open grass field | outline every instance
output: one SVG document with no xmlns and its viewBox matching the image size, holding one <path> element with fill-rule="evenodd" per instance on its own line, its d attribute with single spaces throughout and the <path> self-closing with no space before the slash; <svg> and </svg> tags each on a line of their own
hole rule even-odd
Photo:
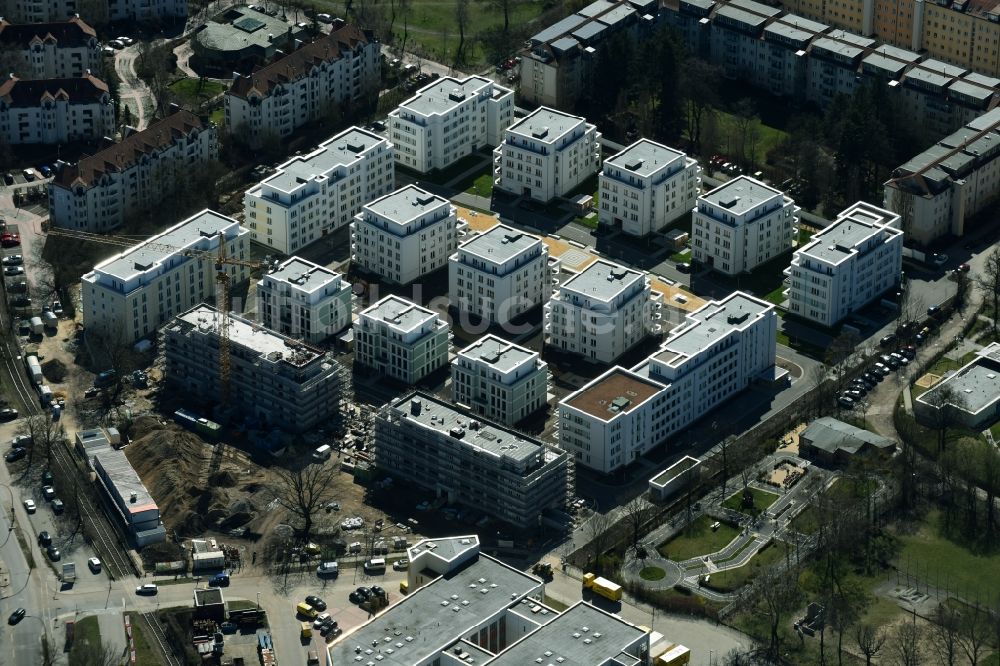
<svg viewBox="0 0 1000 666">
<path fill-rule="evenodd" d="M 130 613 L 131 623 L 136 654 L 136 664 L 155 664 L 160 663 L 161 658 L 158 651 L 154 650 L 148 639 L 144 636 L 143 627 L 139 622 L 139 613 Z"/>
<path fill-rule="evenodd" d="M 785 544 L 781 542 L 773 542 L 760 551 L 746 565 L 733 569 L 712 573 L 707 587 L 722 592 L 735 591 L 748 583 L 762 571 L 776 563 L 785 556 Z"/>
<path fill-rule="evenodd" d="M 452 0 L 412 0 L 409 17 L 406 22 L 408 35 L 406 50 L 445 64 L 451 64 L 459 41 L 459 36 L 455 14 L 456 3 Z M 487 64 L 489 53 L 478 37 L 489 30 L 503 27 L 503 14 L 492 5 L 479 1 L 472 1 L 469 8 L 469 20 L 466 38 L 466 62 L 473 65 Z M 538 18 L 545 10 L 545 3 L 538 0 L 523 0 L 512 4 L 510 12 L 510 26 L 512 30 L 519 29 Z M 314 0 L 313 4 L 318 11 L 346 17 L 345 2 L 337 0 Z M 398 13 L 391 27 L 397 44 L 403 40 L 404 20 Z M 384 8 L 386 25 L 391 22 L 391 11 L 387 4 Z M 545 26 L 537 25 L 530 28 L 539 29 Z"/>
<path fill-rule="evenodd" d="M 754 500 L 753 513 L 759 513 L 765 510 L 779 499 L 779 495 L 751 487 L 750 490 Z M 740 489 L 723 502 L 723 506 L 732 510 L 745 513 L 751 511 L 742 507 L 743 490 Z"/>
<path fill-rule="evenodd" d="M 1000 551 L 978 554 L 943 535 L 940 512 L 931 510 L 917 530 L 911 534 L 903 534 L 899 536 L 901 548 L 895 563 L 901 572 L 909 572 L 934 585 L 949 589 L 961 597 L 968 599 L 982 598 L 995 599 L 1000 592 Z"/>
<path fill-rule="evenodd" d="M 702 516 L 693 522 L 690 527 L 679 535 L 659 546 L 658 552 L 669 559 L 679 562 L 695 557 L 712 553 L 721 549 L 731 542 L 739 533 L 736 528 L 724 522 L 716 531 L 712 531 L 711 526 L 716 520 L 707 516 Z"/>
<path fill-rule="evenodd" d="M 180 104 L 189 108 L 196 108 L 199 104 L 220 94 L 226 90 L 226 86 L 218 82 L 193 78 L 184 78 L 176 81 L 169 85 L 170 90 L 177 98 Z"/>
<path fill-rule="evenodd" d="M 70 666 L 74 666 L 90 663 L 82 655 L 89 652 L 85 649 L 86 645 L 95 646 L 100 646 L 101 642 L 99 623 L 97 616 L 89 616 L 75 622 L 73 646 L 69 654 L 69 662 Z"/>
</svg>

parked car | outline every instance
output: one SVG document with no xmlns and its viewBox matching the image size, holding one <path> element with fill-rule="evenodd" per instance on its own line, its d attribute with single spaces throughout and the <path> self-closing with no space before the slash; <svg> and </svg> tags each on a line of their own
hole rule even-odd
<svg viewBox="0 0 1000 666">
<path fill-rule="evenodd" d="M 64 510 L 64 504 L 62 500 L 56 498 L 51 501 L 51 507 L 53 511 L 56 515 L 62 514 Z"/>
<path fill-rule="evenodd" d="M 102 565 L 100 560 L 96 557 L 92 557 L 88 559 L 88 566 L 92 572 L 96 574 L 100 572 Z"/>
<path fill-rule="evenodd" d="M 929 317 L 936 318 L 942 314 L 941 307 L 937 305 L 933 305 L 935 306 L 930 306 L 927 310 L 927 314 Z"/>
<path fill-rule="evenodd" d="M 971 268 L 971 266 L 967 263 L 962 263 L 957 267 L 956 272 L 965 273 L 970 272 Z"/>
<path fill-rule="evenodd" d="M 4 269 L 4 275 L 8 276 L 12 276 L 23 275 L 25 271 L 22 266 L 6 266 Z"/>
<path fill-rule="evenodd" d="M 371 597 L 387 598 L 387 593 L 382 587 L 378 586 L 373 586 L 371 589 Z"/>
<path fill-rule="evenodd" d="M 26 609 L 22 607 L 18 607 L 9 617 L 8 622 L 11 625 L 16 625 L 25 617 L 26 613 Z"/>
<path fill-rule="evenodd" d="M 889 334 L 882 337 L 879 342 L 881 347 L 889 347 L 895 344 L 897 340 L 897 336 L 894 334 Z"/>
<path fill-rule="evenodd" d="M 136 587 L 135 594 L 142 595 L 154 595 L 158 593 L 158 586 L 154 583 L 147 583 Z"/>
<path fill-rule="evenodd" d="M 2 264 L 6 266 L 17 266 L 23 264 L 23 259 L 22 255 L 18 254 L 13 254 L 2 257 Z"/>
<path fill-rule="evenodd" d="M 840 396 L 837 401 L 839 406 L 844 408 L 849 409 L 853 408 L 855 403 L 850 397 L 844 396 Z"/>
<path fill-rule="evenodd" d="M 314 629 L 320 629 L 323 625 L 332 620 L 332 616 L 327 612 L 323 612 L 318 615 L 314 621 L 313 624 Z"/>
<path fill-rule="evenodd" d="M 305 602 L 310 606 L 318 611 L 324 611 L 327 609 L 327 605 L 324 600 L 319 597 L 315 595 L 310 595 L 305 598 Z"/>
<path fill-rule="evenodd" d="M 116 39 L 108 41 L 108 46 L 115 50 L 120 50 L 126 47 L 124 44 Z"/>
<path fill-rule="evenodd" d="M 51 177 L 52 173 L 52 169 L 47 165 L 42 165 L 38 169 L 41 174 L 43 178 L 47 178 Z"/>
<path fill-rule="evenodd" d="M 403 558 L 393 562 L 392 566 L 393 570 L 400 571 L 404 571 L 408 569 L 409 562 L 407 558 Z"/>
<path fill-rule="evenodd" d="M 338 563 L 334 561 L 321 562 L 317 567 L 316 572 L 318 576 L 326 576 L 335 577 L 339 574 Z"/>
<path fill-rule="evenodd" d="M 5 247 L 15 247 L 20 245 L 21 241 L 19 234 L 8 232 L 4 232 L 0 237 L 0 246 Z"/>
<path fill-rule="evenodd" d="M 856 389 L 852 388 L 844 391 L 842 395 L 847 397 L 854 401 L 859 401 L 864 395 Z"/>
<path fill-rule="evenodd" d="M 27 182 L 31 182 L 35 180 L 36 176 L 35 171 L 31 168 L 27 168 L 22 171 L 24 177 Z"/>
<path fill-rule="evenodd" d="M 867 394 L 868 390 L 867 386 L 862 383 L 853 383 L 850 388 L 850 392 L 857 393 L 857 397 L 863 397 Z"/>
<path fill-rule="evenodd" d="M 51 543 L 51 538 L 50 534 L 46 531 L 40 531 L 37 538 L 40 546 L 44 547 L 48 547 Z"/>
<path fill-rule="evenodd" d="M 42 487 L 43 497 L 46 501 L 50 501 L 55 498 L 56 494 L 54 487 L 50 485 L 46 485 Z"/>
<path fill-rule="evenodd" d="M 10 421 L 15 419 L 18 417 L 18 413 L 16 409 L 10 408 L 4 408 L 0 410 L 0 421 Z"/>
<path fill-rule="evenodd" d="M 691 264 L 687 262 L 676 263 L 676 268 L 679 272 L 687 274 L 691 272 Z"/>
<path fill-rule="evenodd" d="M 890 356 L 894 359 L 901 365 L 908 365 L 910 361 L 906 356 L 898 352 L 893 352 Z"/>
<path fill-rule="evenodd" d="M 57 561 L 61 559 L 61 554 L 58 548 L 50 544 L 46 550 L 47 555 L 52 562 Z"/>
<path fill-rule="evenodd" d="M 15 182 L 15 178 L 13 174 L 8 172 L 9 173 L 4 174 L 3 178 L 6 185 L 13 185 Z"/>
<path fill-rule="evenodd" d="M 27 455 L 27 450 L 23 448 L 14 448 L 5 455 L 5 462 L 14 462 L 21 459 Z"/>
<path fill-rule="evenodd" d="M 36 506 L 35 502 L 31 499 L 26 499 L 22 502 L 27 512 L 30 514 L 34 513 L 36 510 Z"/>
<path fill-rule="evenodd" d="M 876 363 L 874 366 L 876 372 L 878 372 L 884 376 L 886 376 L 891 373 L 891 369 L 886 365 L 882 363 Z"/>
</svg>

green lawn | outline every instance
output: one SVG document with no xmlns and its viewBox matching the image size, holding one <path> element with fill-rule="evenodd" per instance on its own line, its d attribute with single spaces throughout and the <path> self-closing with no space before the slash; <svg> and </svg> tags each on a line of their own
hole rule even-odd
<svg viewBox="0 0 1000 666">
<path fill-rule="evenodd" d="M 162 662 L 159 654 L 144 635 L 143 627 L 140 623 L 140 617 L 138 613 L 129 613 L 136 655 L 136 664 L 157 664 Z"/>
<path fill-rule="evenodd" d="M 466 189 L 466 192 L 489 199 L 492 195 L 494 182 L 492 172 L 488 172 L 475 178 L 471 186 Z"/>
<path fill-rule="evenodd" d="M 651 581 L 655 581 L 663 579 L 667 573 L 662 568 L 653 566 L 643 568 L 639 573 L 639 576 L 644 580 Z"/>
<path fill-rule="evenodd" d="M 779 499 L 779 495 L 751 487 L 750 491 L 753 497 L 754 505 L 750 511 L 755 514 L 765 510 Z M 743 490 L 740 489 L 723 502 L 723 506 L 732 510 L 745 513 L 748 513 L 742 506 Z"/>
<path fill-rule="evenodd" d="M 747 564 L 738 568 L 712 573 L 706 587 L 723 592 L 734 591 L 747 584 L 763 570 L 773 565 L 785 556 L 785 544 L 781 542 L 773 542 L 764 548 Z"/>
<path fill-rule="evenodd" d="M 711 531 L 711 525 L 715 520 L 707 516 L 701 516 L 691 524 L 689 528 L 671 540 L 662 544 L 658 548 L 658 552 L 665 557 L 678 562 L 702 555 L 706 555 L 720 550 L 732 541 L 739 533 L 738 529 L 726 523 L 722 523 L 716 531 Z"/>
<path fill-rule="evenodd" d="M 168 87 L 182 105 L 194 108 L 201 103 L 222 93 L 226 90 L 226 86 L 215 81 L 193 78 L 185 78 L 174 82 Z"/>
<path fill-rule="evenodd" d="M 689 248 L 671 255 L 670 260 L 676 262 L 681 263 L 686 262 L 690 262 L 692 254 L 692 252 Z"/>
<path fill-rule="evenodd" d="M 472 154 L 464 157 L 453 164 L 442 170 L 434 171 L 429 174 L 418 174 L 419 178 L 440 185 L 444 185 L 466 172 L 472 169 L 478 164 L 482 164 L 482 172 L 473 174 L 456 184 L 457 189 L 464 190 L 475 186 L 479 178 L 484 175 L 489 176 L 491 172 L 491 163 L 479 154 Z"/>
<path fill-rule="evenodd" d="M 920 528 L 914 534 L 903 534 L 899 536 L 901 549 L 895 563 L 901 572 L 909 571 L 925 580 L 929 579 L 941 587 L 947 587 L 959 596 L 971 599 L 977 598 L 994 599 L 1000 591 L 1000 553 L 995 552 L 987 555 L 976 554 L 942 535 L 941 516 L 937 510 L 929 512 Z"/>
<path fill-rule="evenodd" d="M 797 245 L 800 247 L 804 245 L 810 241 L 814 233 L 811 229 L 800 227 L 797 233 Z"/>
<path fill-rule="evenodd" d="M 585 217 L 578 217 L 574 219 L 575 223 L 591 229 L 597 229 L 599 225 L 599 217 L 595 212 Z"/>
<path fill-rule="evenodd" d="M 445 64 L 451 64 L 459 41 L 459 34 L 455 17 L 455 3 L 438 0 L 412 0 L 408 24 L 408 37 L 405 50 L 412 52 L 421 51 L 423 56 Z M 469 18 L 466 33 L 466 60 L 471 63 L 485 64 L 489 58 L 489 53 L 478 36 L 489 29 L 503 27 L 503 14 L 492 5 L 474 2 L 469 5 Z M 540 0 L 524 0 L 510 5 L 510 24 L 512 29 L 530 22 L 538 17 L 550 5 Z M 315 0 L 312 4 L 318 11 L 346 17 L 345 2 L 340 0 Z M 397 9 L 397 17 L 392 27 L 397 46 L 402 42 L 404 22 Z M 389 9 L 385 7 L 384 18 L 387 26 L 391 16 Z"/>
<path fill-rule="evenodd" d="M 224 107 L 219 107 L 211 112 L 209 116 L 210 122 L 214 123 L 218 127 L 223 127 L 225 120 L 225 111 Z"/>
<path fill-rule="evenodd" d="M 803 534 L 810 535 L 818 531 L 820 526 L 820 518 L 818 510 L 813 506 L 808 506 L 795 517 L 790 524 L 793 529 Z"/>
<path fill-rule="evenodd" d="M 970 352 L 957 360 L 946 357 L 943 357 L 932 366 L 928 371 L 930 374 L 943 375 L 947 372 L 957 370 L 973 360 L 977 356 L 975 352 Z"/>
<path fill-rule="evenodd" d="M 788 134 L 781 130 L 758 122 L 756 125 L 758 132 L 759 139 L 757 143 L 756 158 L 756 168 L 761 169 L 765 162 L 765 158 L 769 151 L 781 144 L 788 138 Z M 716 112 L 719 131 L 719 135 L 723 140 L 722 147 L 726 153 L 736 156 L 736 150 L 726 148 L 725 140 L 727 136 L 733 137 L 735 142 L 740 135 L 736 116 L 725 111 L 717 110 Z"/>
<path fill-rule="evenodd" d="M 781 305 L 785 300 L 784 292 L 786 288 L 784 284 L 782 284 L 770 292 L 765 296 L 765 300 L 776 305 Z"/>
<path fill-rule="evenodd" d="M 87 616 L 75 623 L 73 648 L 71 650 L 69 656 L 69 662 L 70 666 L 88 663 L 82 656 L 90 651 L 85 650 L 85 645 L 96 646 L 100 646 L 101 642 L 100 632 L 98 618 L 95 616 Z"/>
<path fill-rule="evenodd" d="M 995 441 L 1000 442 L 1000 421 L 989 428 L 990 431 Z"/>
</svg>

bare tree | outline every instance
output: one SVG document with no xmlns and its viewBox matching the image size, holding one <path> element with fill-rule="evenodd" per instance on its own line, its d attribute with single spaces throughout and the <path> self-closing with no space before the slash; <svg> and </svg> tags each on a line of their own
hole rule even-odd
<svg viewBox="0 0 1000 666">
<path fill-rule="evenodd" d="M 953 274 L 956 285 L 955 304 L 957 310 L 962 311 L 967 303 L 970 294 L 972 282 L 968 273 L 958 271 Z"/>
<path fill-rule="evenodd" d="M 301 521 L 300 535 L 303 540 L 308 540 L 313 528 L 314 518 L 324 505 L 333 499 L 334 482 L 339 473 L 338 465 L 331 463 L 325 464 L 314 464 L 298 469 L 275 468 L 275 481 L 270 490 L 275 500 L 293 515 Z"/>
<path fill-rule="evenodd" d="M 929 639 L 930 649 L 937 663 L 946 666 L 954 666 L 959 655 L 960 648 L 959 643 L 959 635 L 961 620 L 958 613 L 950 606 L 941 602 L 935 610 L 932 618 L 930 635 Z"/>
<path fill-rule="evenodd" d="M 890 206 L 893 211 L 900 215 L 901 221 L 901 229 L 908 238 L 912 230 L 913 216 L 913 200 L 911 195 L 899 187 L 894 186 Z"/>
<path fill-rule="evenodd" d="M 624 518 L 630 528 L 632 535 L 632 547 L 638 547 L 641 530 L 647 518 L 652 506 L 643 493 L 632 499 L 621 507 Z"/>
<path fill-rule="evenodd" d="M 826 363 L 833 370 L 836 381 L 836 388 L 838 392 L 843 391 L 849 371 L 858 352 L 862 341 L 856 333 L 845 331 L 831 341 L 826 353 Z"/>
<path fill-rule="evenodd" d="M 998 319 L 1000 319 L 1000 246 L 987 255 L 985 264 L 977 276 L 976 281 L 978 285 L 985 293 L 984 297 L 989 299 L 992 305 L 992 329 L 995 334 L 998 329 Z"/>
<path fill-rule="evenodd" d="M 585 531 L 592 559 L 596 566 L 599 562 L 601 556 L 608 545 L 609 531 L 614 522 L 611 513 L 602 514 L 595 511 L 586 524 Z"/>
<path fill-rule="evenodd" d="M 977 602 L 970 606 L 966 604 L 960 616 L 960 627 L 958 635 L 959 646 L 969 662 L 970 666 L 976 666 L 985 655 L 988 643 L 992 635 L 993 629 L 989 611 Z"/>
<path fill-rule="evenodd" d="M 83 639 L 75 641 L 70 653 L 72 662 L 79 666 L 118 666 L 121 662 L 122 656 L 112 644 L 104 644 L 99 638 L 93 642 Z"/>
<path fill-rule="evenodd" d="M 35 460 L 37 455 L 43 460 L 47 468 L 51 468 L 53 452 L 55 447 L 65 442 L 66 436 L 65 429 L 61 423 L 53 420 L 52 416 L 47 411 L 37 414 L 29 415 L 21 420 L 18 429 L 19 434 L 30 437 L 32 442 L 29 455 L 29 464 Z"/>
<path fill-rule="evenodd" d="M 882 649 L 887 639 L 886 634 L 879 628 L 866 624 L 861 624 L 856 627 L 854 636 L 857 647 L 864 657 L 866 666 L 871 666 L 873 658 L 877 656 Z"/>
<path fill-rule="evenodd" d="M 897 626 L 889 642 L 889 650 L 892 654 L 896 663 L 900 666 L 920 666 L 923 656 L 923 637 L 916 625 L 916 617 L 914 613 L 910 622 L 904 622 Z"/>
<path fill-rule="evenodd" d="M 518 0 L 485 0 L 487 4 L 498 10 L 502 13 L 504 19 L 503 32 L 505 34 L 509 33 L 510 29 L 510 14 L 512 10 L 518 4 Z"/>
<path fill-rule="evenodd" d="M 459 34 L 459 41 L 454 58 L 454 66 L 457 67 L 462 65 L 465 61 L 466 31 L 469 26 L 469 10 L 470 0 L 455 0 L 455 22 L 458 28 Z"/>
<path fill-rule="evenodd" d="M 777 659 L 781 652 L 781 638 L 779 630 L 784 620 L 794 609 L 798 602 L 799 594 L 795 572 L 771 569 L 762 573 L 754 586 L 754 592 L 757 597 L 757 606 L 766 619 L 769 630 L 769 644 L 767 650 L 769 656 L 773 659 Z"/>
<path fill-rule="evenodd" d="M 405 53 L 408 37 L 408 33 L 409 21 L 412 10 L 412 0 L 396 0 L 399 14 L 403 21 L 403 31 L 402 40 L 400 46 L 400 56 L 402 57 Z"/>
<path fill-rule="evenodd" d="M 904 332 L 907 338 L 913 334 L 917 323 L 923 315 L 926 307 L 926 302 L 922 295 L 916 292 L 908 284 L 904 286 L 901 299 L 899 311 L 897 317 L 897 328 Z"/>
<path fill-rule="evenodd" d="M 960 402 L 960 397 L 951 385 L 945 384 L 935 388 L 924 395 L 923 399 L 932 409 L 927 412 L 929 417 L 929 425 L 938 433 L 938 454 L 943 453 L 946 444 L 947 432 L 954 422 L 954 406 Z"/>
</svg>

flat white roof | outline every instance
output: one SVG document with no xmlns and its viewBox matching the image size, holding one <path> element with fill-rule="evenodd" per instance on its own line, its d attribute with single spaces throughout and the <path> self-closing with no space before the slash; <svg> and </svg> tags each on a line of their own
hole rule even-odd
<svg viewBox="0 0 1000 666">
<path fill-rule="evenodd" d="M 341 282 L 342 276 L 338 273 L 302 258 L 293 256 L 280 263 L 279 267 L 265 276 L 269 279 L 280 282 L 288 283 L 292 289 L 308 293 L 314 292 L 329 284 Z"/>
<path fill-rule="evenodd" d="M 417 304 L 395 295 L 389 295 L 364 310 L 360 315 L 384 323 L 391 328 L 400 332 L 405 332 L 413 330 L 432 320 L 440 319 L 436 313 Z"/>
<path fill-rule="evenodd" d="M 546 107 L 540 107 L 533 112 L 510 127 L 508 131 L 526 138 L 544 143 L 554 143 L 561 137 L 581 124 L 586 125 L 586 119 Z"/>
<path fill-rule="evenodd" d="M 580 273 L 567 280 L 559 290 L 578 294 L 583 297 L 605 302 L 612 300 L 638 282 L 644 281 L 646 277 L 645 273 L 621 266 L 605 260 L 597 260 Z"/>
</svg>

